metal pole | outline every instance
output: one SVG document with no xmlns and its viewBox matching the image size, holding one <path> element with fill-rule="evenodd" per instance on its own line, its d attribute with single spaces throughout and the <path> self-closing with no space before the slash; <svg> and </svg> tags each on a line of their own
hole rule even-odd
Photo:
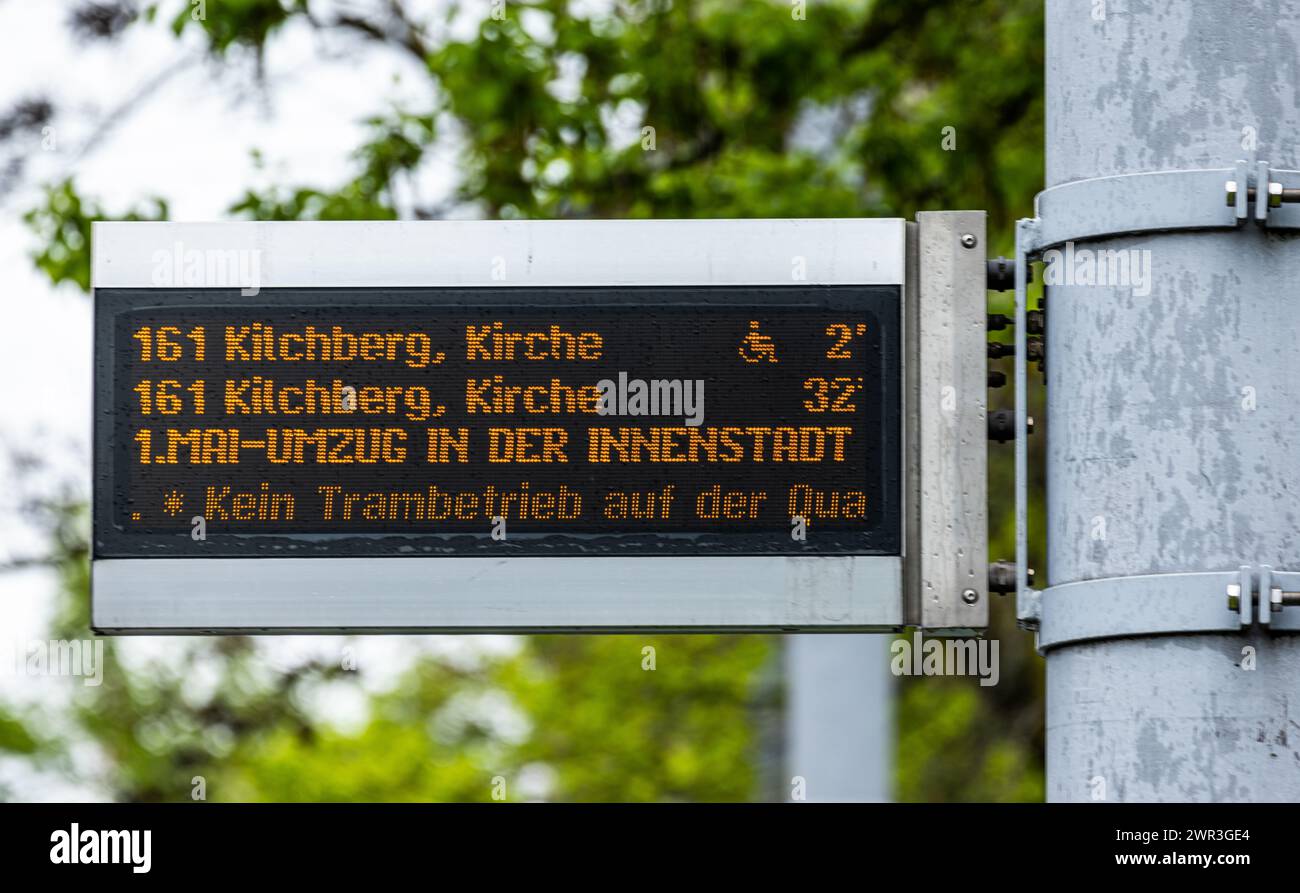
<svg viewBox="0 0 1300 893">
<path fill-rule="evenodd" d="M 1149 295 L 1141 282 L 1047 286 L 1048 570 L 1052 586 L 1093 579 L 1095 605 L 1111 599 L 1128 618 L 1145 616 L 1143 631 L 1076 641 L 1047 648 L 1047 796 L 1054 801 L 1300 801 L 1300 635 L 1254 624 L 1239 631 L 1152 633 L 1162 625 L 1155 595 L 1145 601 L 1130 578 L 1139 575 L 1236 571 L 1242 564 L 1300 571 L 1300 310 L 1300 234 L 1256 226 L 1253 220 L 1237 229 L 1152 233 L 1080 243 L 1075 249 L 1149 252 Z M 1300 0 L 1108 0 L 1047 0 L 1046 185 L 1142 172 L 1232 168 L 1239 159 L 1268 161 L 1276 169 L 1300 169 Z M 1170 605 L 1206 598 L 1203 586 L 1192 580 Z M 1042 601 L 1045 619 L 1053 612 L 1050 590 Z"/>
<path fill-rule="evenodd" d="M 890 635 L 794 635 L 786 638 L 787 690 L 786 800 L 802 796 L 807 802 L 887 802 L 892 798 L 893 678 L 890 672 Z"/>
</svg>

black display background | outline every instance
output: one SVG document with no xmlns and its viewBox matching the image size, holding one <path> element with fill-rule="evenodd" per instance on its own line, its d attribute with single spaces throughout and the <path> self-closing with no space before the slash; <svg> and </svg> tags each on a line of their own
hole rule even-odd
<svg viewBox="0 0 1300 893">
<path fill-rule="evenodd" d="M 901 374 L 900 287 L 798 286 L 787 287 L 398 289 L 265 289 L 250 297 L 229 289 L 100 289 L 95 292 L 95 557 L 311 557 L 385 555 L 899 554 L 901 550 Z M 554 377 L 575 388 L 621 372 L 644 379 L 705 379 L 705 426 L 847 425 L 854 428 L 848 462 L 810 463 L 587 464 L 585 428 L 679 426 L 681 419 L 647 416 L 466 414 L 464 380 L 502 374 L 508 384 L 544 384 Z M 316 500 L 316 486 L 333 483 L 355 491 L 417 490 L 432 482 L 444 490 L 516 489 L 526 479 L 534 492 L 566 485 L 584 494 L 584 523 L 510 520 L 506 541 L 491 540 L 488 521 L 310 523 L 209 521 L 206 542 L 191 539 L 189 518 L 202 512 L 199 495 L 208 484 L 251 490 L 263 479 L 276 491 L 295 491 L 301 508 Z M 267 427 L 401 427 L 408 430 L 408 460 L 402 465 L 272 465 L 259 450 L 243 452 L 239 465 L 137 465 L 134 433 L 140 428 L 239 427 L 245 438 L 258 438 Z M 425 331 L 447 358 L 441 365 L 413 370 L 398 362 L 224 363 L 224 325 L 269 322 L 279 331 L 339 325 L 350 331 Z M 383 415 L 223 415 L 223 380 L 269 375 L 282 385 L 340 378 L 350 384 L 427 384 L 446 413 L 418 424 Z M 597 331 L 605 338 L 600 361 L 466 362 L 464 326 L 495 321 L 509 329 L 533 330 L 555 324 L 570 332 Z M 782 508 L 787 487 L 800 482 L 821 489 L 862 489 L 868 494 L 866 521 L 813 521 L 806 542 L 793 541 Z M 486 428 L 526 426 L 569 430 L 569 464 L 489 465 L 485 459 Z M 131 333 L 140 325 L 206 326 L 208 360 L 142 364 Z M 141 420 L 134 386 L 145 377 L 206 381 L 207 412 Z M 727 489 L 768 489 L 768 512 L 758 520 L 706 524 L 693 519 L 694 492 L 715 482 Z M 606 490 L 649 491 L 677 483 L 677 504 L 673 521 L 612 521 L 597 518 Z M 802 408 L 804 380 L 811 375 L 864 377 L 853 414 L 810 414 Z M 424 462 L 424 427 L 471 427 L 470 464 L 435 465 Z M 736 351 L 752 318 L 776 342 L 779 364 L 745 364 Z M 866 322 L 869 334 L 851 341 L 852 360 L 826 360 L 829 322 Z M 174 519 L 161 512 L 161 493 L 175 486 L 191 499 Z"/>
</svg>

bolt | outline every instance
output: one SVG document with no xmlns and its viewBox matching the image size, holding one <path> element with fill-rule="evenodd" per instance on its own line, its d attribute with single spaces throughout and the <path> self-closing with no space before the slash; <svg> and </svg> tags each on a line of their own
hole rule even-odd
<svg viewBox="0 0 1300 893">
<path fill-rule="evenodd" d="M 1286 187 L 1278 182 L 1270 182 L 1267 187 L 1268 203 L 1269 207 L 1275 208 L 1279 207 L 1284 203 L 1300 203 L 1300 188 Z M 1227 181 L 1225 191 L 1227 206 L 1235 206 L 1237 193 L 1237 183 L 1233 181 Z M 1256 187 L 1247 187 L 1246 194 L 1249 201 L 1255 201 L 1257 192 Z"/>
<path fill-rule="evenodd" d="M 989 591 L 1003 594 L 1016 592 L 1016 564 L 1012 561 L 1003 560 L 991 562 L 988 569 L 989 573 Z M 1035 580 L 1035 573 L 1033 568 L 1028 568 L 1026 573 L 1028 586 L 1033 587 Z"/>
<path fill-rule="evenodd" d="M 979 599 L 979 595 L 977 591 L 973 589 L 965 589 L 962 594 L 962 600 L 969 605 L 973 605 L 977 603 Z"/>
<path fill-rule="evenodd" d="M 1015 288 L 1015 274 L 1016 266 L 1015 261 L 1002 257 L 986 260 L 986 269 L 987 289 L 994 291 L 1009 291 Z M 1026 264 L 1026 276 L 1027 282 L 1033 282 L 1033 264 Z"/>
<path fill-rule="evenodd" d="M 1015 413 L 1011 410 L 996 410 L 988 414 L 987 422 L 989 439 L 999 443 L 1005 443 L 1014 439 L 1016 435 L 1015 422 Z M 1034 431 L 1034 421 L 1032 417 L 1026 417 L 1026 431 L 1031 435 Z"/>
<path fill-rule="evenodd" d="M 974 249 L 978 244 L 978 239 L 972 234 L 967 233 L 961 236 L 961 242 L 962 246 L 968 249 Z"/>
<path fill-rule="evenodd" d="M 1276 613 L 1282 611 L 1284 606 L 1295 606 L 1300 605 L 1300 592 L 1292 592 L 1284 591 L 1279 587 L 1272 587 L 1270 593 L 1270 606 L 1271 612 Z"/>
<path fill-rule="evenodd" d="M 999 443 L 1005 443 L 1015 438 L 1015 413 L 1010 410 L 1000 410 L 989 413 L 987 422 L 989 439 Z"/>
<path fill-rule="evenodd" d="M 989 578 L 989 587 L 990 591 L 1004 594 L 1014 592 L 1016 588 L 1016 567 L 1014 562 L 1002 560 L 991 562 L 988 568 Z"/>
</svg>

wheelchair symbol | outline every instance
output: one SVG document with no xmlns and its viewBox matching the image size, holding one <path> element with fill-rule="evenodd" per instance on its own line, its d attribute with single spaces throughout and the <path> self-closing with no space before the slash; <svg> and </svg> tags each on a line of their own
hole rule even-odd
<svg viewBox="0 0 1300 893">
<path fill-rule="evenodd" d="M 739 350 L 740 356 L 748 363 L 759 363 L 765 361 L 771 363 L 779 362 L 776 355 L 775 345 L 772 338 L 759 332 L 759 322 L 755 320 L 749 322 L 749 331 L 743 340 Z"/>
</svg>

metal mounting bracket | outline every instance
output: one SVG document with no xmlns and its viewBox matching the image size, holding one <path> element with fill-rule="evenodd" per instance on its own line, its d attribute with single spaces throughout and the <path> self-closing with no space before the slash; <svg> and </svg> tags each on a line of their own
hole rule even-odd
<svg viewBox="0 0 1300 893">
<path fill-rule="evenodd" d="M 1028 585 L 1027 559 L 1028 484 L 1027 305 L 1028 263 L 1049 249 L 1075 240 L 1090 241 L 1131 234 L 1237 228 L 1252 216 L 1258 224 L 1276 230 L 1300 229 L 1300 170 L 1272 170 L 1267 162 L 1239 160 L 1233 168 L 1159 171 L 1079 180 L 1044 189 L 1035 199 L 1035 217 L 1017 221 L 1015 239 L 1015 331 L 1014 376 L 1015 398 L 1015 511 L 1017 620 L 1025 629 L 1038 629 L 1047 608 L 1039 592 Z"/>
<path fill-rule="evenodd" d="M 1015 435 L 1014 439 L 1015 487 L 1015 540 L 1016 606 L 1018 624 L 1027 629 L 1037 629 L 1040 617 L 1038 593 L 1028 586 L 1027 501 L 1028 462 L 1027 325 L 1027 291 L 1029 247 L 1037 234 L 1038 220 L 1023 219 L 1017 222 L 1015 241 L 1015 320 L 1014 343 Z"/>
<path fill-rule="evenodd" d="M 1159 171 L 1079 180 L 1054 186 L 1039 193 L 1035 200 L 1035 226 L 1025 247 L 1032 256 L 1070 241 L 1087 241 L 1129 234 L 1214 229 L 1234 229 L 1250 219 L 1252 202 L 1254 221 L 1271 229 L 1300 229 L 1300 170 L 1271 169 L 1267 161 L 1248 162 L 1240 159 L 1233 168 Z"/>
<path fill-rule="evenodd" d="M 1300 573 L 1274 571 L 1269 565 L 1244 565 L 1235 571 L 1143 575 L 1082 581 L 1051 587 L 1037 594 L 1042 605 L 1037 647 L 1040 652 L 1076 642 L 1135 636 L 1189 633 L 1233 633 L 1252 628 L 1300 632 L 1300 611 L 1283 611 L 1284 607 L 1300 604 L 1300 592 L 1287 592 L 1289 588 L 1300 587 Z"/>
</svg>

